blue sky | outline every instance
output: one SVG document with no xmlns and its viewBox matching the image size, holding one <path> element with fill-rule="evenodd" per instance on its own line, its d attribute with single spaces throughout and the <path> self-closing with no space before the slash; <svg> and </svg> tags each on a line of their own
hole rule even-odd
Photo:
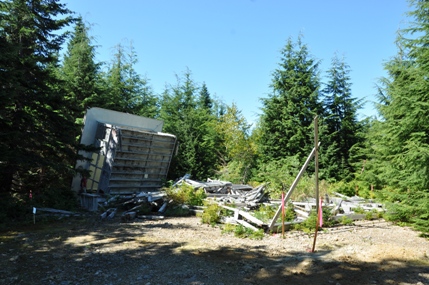
<svg viewBox="0 0 429 285">
<path fill-rule="evenodd" d="M 176 75 L 181 76 L 188 68 L 197 84 L 205 82 L 211 95 L 229 104 L 235 103 L 249 122 L 255 122 L 260 111 L 260 98 L 267 97 L 273 72 L 280 62 L 280 51 L 290 36 L 295 42 L 299 34 L 303 35 L 303 42 L 307 45 L 312 56 L 321 61 L 320 69 L 322 78 L 330 67 L 331 60 L 335 53 L 344 58 L 351 70 L 352 96 L 368 102 L 359 114 L 359 118 L 376 115 L 373 105 L 376 91 L 375 86 L 379 78 L 386 75 L 382 65 L 396 54 L 395 40 L 398 29 L 406 27 L 408 20 L 405 13 L 410 10 L 407 0 L 234 0 L 69 0 L 67 7 L 83 17 L 91 26 L 91 35 L 97 48 L 97 61 L 110 62 L 113 56 L 113 47 L 120 43 L 128 44 L 131 40 L 140 60 L 135 67 L 137 72 L 149 79 L 150 84 L 156 93 L 162 93 L 166 85 L 176 85 Z"/>
</svg>

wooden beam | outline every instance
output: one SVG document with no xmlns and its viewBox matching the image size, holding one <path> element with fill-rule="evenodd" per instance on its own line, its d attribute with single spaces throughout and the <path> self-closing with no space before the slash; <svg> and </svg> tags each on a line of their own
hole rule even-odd
<svg viewBox="0 0 429 285">
<path fill-rule="evenodd" d="M 302 175 L 306 169 L 311 159 L 314 155 L 316 151 L 316 148 L 313 148 L 312 152 L 310 154 L 301 169 L 284 198 L 284 201 L 287 202 L 298 183 Z M 268 228 L 269 232 L 273 227 L 281 212 L 281 204 L 274 216 Z M 318 146 L 320 146 L 320 142 L 319 141 Z"/>
<path fill-rule="evenodd" d="M 244 227 L 252 229 L 253 231 L 257 231 L 258 229 L 249 223 L 243 220 L 236 220 L 237 222 L 238 223 L 244 226 Z"/>
<path fill-rule="evenodd" d="M 239 216 L 241 216 L 246 219 L 255 224 L 259 226 L 263 226 L 264 224 L 265 223 L 261 221 L 247 212 L 239 210 L 239 209 L 219 204 L 219 206 L 229 210 L 234 211 L 234 218 L 237 220 L 239 220 Z"/>
</svg>

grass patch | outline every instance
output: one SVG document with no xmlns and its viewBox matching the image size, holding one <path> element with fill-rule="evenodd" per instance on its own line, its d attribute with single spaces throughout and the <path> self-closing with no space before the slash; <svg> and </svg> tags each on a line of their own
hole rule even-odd
<svg viewBox="0 0 429 285">
<path fill-rule="evenodd" d="M 339 222 L 341 223 L 339 224 L 346 225 L 351 225 L 353 224 L 353 220 L 350 217 L 346 216 L 342 216 Z"/>
<path fill-rule="evenodd" d="M 260 240 L 264 238 L 264 233 L 263 229 L 259 229 L 255 231 L 249 228 L 244 227 L 243 225 L 225 224 L 222 229 L 222 233 L 225 234 L 234 234 L 235 237 L 242 238 L 247 238 L 256 240 Z"/>
</svg>

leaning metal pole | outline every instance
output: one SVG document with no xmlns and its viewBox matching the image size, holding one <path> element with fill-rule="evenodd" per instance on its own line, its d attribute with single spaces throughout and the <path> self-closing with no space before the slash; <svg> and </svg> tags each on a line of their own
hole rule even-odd
<svg viewBox="0 0 429 285">
<path fill-rule="evenodd" d="M 310 154 L 301 169 L 291 186 L 284 198 L 282 202 L 286 203 L 297 185 L 302 175 L 305 171 L 311 159 L 315 154 L 317 148 L 313 148 L 312 152 Z M 268 231 L 272 231 L 273 228 L 278 218 L 281 213 L 282 209 L 281 204 L 280 206 L 276 212 L 268 228 Z M 320 142 L 319 141 L 318 146 L 320 146 Z"/>
</svg>

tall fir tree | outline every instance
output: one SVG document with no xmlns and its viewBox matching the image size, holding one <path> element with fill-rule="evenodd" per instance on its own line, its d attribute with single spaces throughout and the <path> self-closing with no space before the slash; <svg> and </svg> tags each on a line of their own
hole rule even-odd
<svg viewBox="0 0 429 285">
<path fill-rule="evenodd" d="M 152 90 L 146 78 L 142 78 L 141 75 L 136 72 L 135 67 L 138 61 L 136 52 L 132 44 L 127 48 L 120 44 L 115 47 L 114 58 L 105 78 L 107 87 L 105 97 L 104 107 L 108 109 L 135 114 L 147 117 L 155 117 L 158 113 L 158 101 Z"/>
<path fill-rule="evenodd" d="M 290 37 L 281 52 L 282 56 L 279 68 L 274 71 L 271 87 L 272 91 L 268 98 L 262 98 L 263 105 L 260 125 L 262 130 L 259 144 L 259 148 L 264 160 L 274 160 L 297 155 L 300 160 L 305 160 L 313 146 L 313 121 L 315 116 L 321 112 L 321 105 L 319 102 L 319 87 L 320 87 L 318 66 L 319 62 L 311 57 L 307 47 L 302 41 L 301 35 L 295 44 Z"/>
<path fill-rule="evenodd" d="M 357 112 L 361 105 L 361 100 L 352 97 L 351 90 L 350 74 L 350 69 L 343 59 L 339 59 L 336 54 L 332 60 L 331 68 L 327 72 L 328 81 L 322 92 L 324 96 L 323 130 L 324 136 L 324 146 L 321 148 L 326 150 L 322 157 L 320 166 L 324 174 L 324 178 L 337 180 L 350 179 L 353 172 L 352 166 L 349 161 L 349 154 L 351 147 L 363 140 L 360 136 L 361 132 L 361 125 L 357 118 Z"/>
<path fill-rule="evenodd" d="M 169 179 L 175 179 L 187 173 L 191 174 L 194 179 L 205 179 L 215 174 L 216 167 L 216 143 L 217 135 L 213 127 L 216 117 L 206 103 L 211 101 L 208 91 L 203 89 L 201 90 L 191 77 L 191 73 L 188 69 L 184 74 L 183 78 L 177 77 L 177 84 L 166 89 L 163 94 L 161 108 L 160 117 L 164 122 L 164 131 L 176 135 L 179 143 L 178 154 L 173 158 L 169 173 Z M 202 105 L 201 102 L 207 102 Z"/>
<path fill-rule="evenodd" d="M 421 0 L 410 1 L 414 9 L 408 14 L 415 19 L 408 28 L 400 31 L 398 39 L 398 54 L 385 65 L 385 69 L 388 73 L 388 77 L 383 79 L 379 96 L 380 102 L 378 109 L 382 119 L 379 125 L 378 133 L 380 134 L 377 147 L 377 153 L 383 172 L 380 176 L 383 182 L 387 186 L 382 193 L 393 202 L 395 217 L 403 221 L 415 223 L 419 228 L 426 231 L 429 227 L 429 154 L 429 126 L 427 122 L 429 115 L 429 84 L 428 80 L 429 68 L 429 28 L 427 24 L 429 20 L 429 2 Z"/>
<path fill-rule="evenodd" d="M 1 56 L 1 75 L 4 80 L 0 84 L 1 99 L 5 104 L 1 106 L 1 119 L 0 126 L 2 151 L 0 155 L 0 169 L 1 173 L 0 192 L 9 193 L 25 194 L 31 189 L 42 196 L 49 189 L 62 184 L 70 178 L 72 162 L 75 158 L 75 141 L 73 135 L 66 130 L 74 128 L 72 119 L 66 110 L 69 106 L 64 100 L 61 82 L 54 75 L 52 67 L 57 65 L 57 55 L 66 36 L 61 30 L 72 22 L 71 13 L 64 5 L 54 0 L 12 0 L 0 2 L 1 15 L 0 38 L 6 53 Z"/>
<path fill-rule="evenodd" d="M 211 111 L 211 110 L 213 106 L 213 101 L 211 97 L 207 87 L 205 83 L 203 83 L 200 89 L 200 91 L 198 103 L 199 107 L 201 107 Z"/>
<path fill-rule="evenodd" d="M 64 87 L 66 91 L 65 97 L 68 102 L 70 112 L 73 117 L 76 118 L 77 122 L 81 123 L 87 108 L 97 106 L 102 102 L 101 98 L 100 81 L 100 71 L 101 63 L 95 63 L 95 47 L 92 43 L 92 39 L 89 35 L 89 29 L 80 16 L 76 21 L 74 31 L 68 43 L 67 51 L 64 57 L 62 67 L 59 73 L 65 84 Z"/>
</svg>

